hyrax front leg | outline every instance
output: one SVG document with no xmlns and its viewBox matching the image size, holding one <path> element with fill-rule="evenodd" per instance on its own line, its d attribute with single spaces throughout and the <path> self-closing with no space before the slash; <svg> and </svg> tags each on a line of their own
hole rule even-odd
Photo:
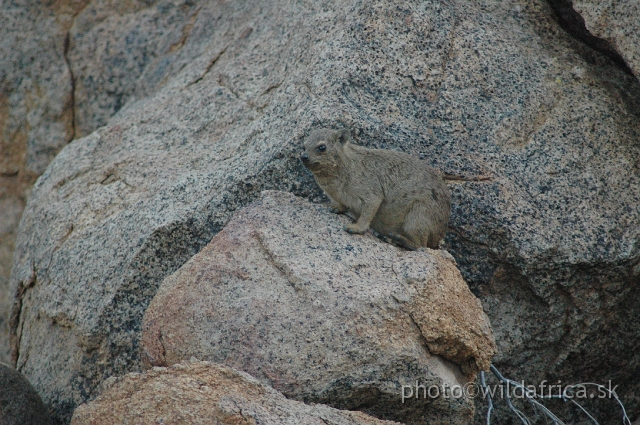
<svg viewBox="0 0 640 425">
<path fill-rule="evenodd" d="M 346 231 L 350 233 L 357 234 L 361 234 L 367 231 L 380 206 L 382 199 L 376 198 L 370 200 L 364 201 L 361 210 L 360 215 L 356 223 L 350 224 L 346 226 Z"/>
</svg>

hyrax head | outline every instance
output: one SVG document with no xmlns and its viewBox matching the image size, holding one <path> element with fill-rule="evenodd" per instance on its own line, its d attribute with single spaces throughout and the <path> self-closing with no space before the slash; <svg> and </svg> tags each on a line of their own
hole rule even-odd
<svg viewBox="0 0 640 425">
<path fill-rule="evenodd" d="M 351 138 L 350 131 L 346 129 L 337 130 L 329 129 L 319 129 L 312 132 L 308 137 L 304 144 L 304 152 L 300 158 L 306 168 L 315 173 L 328 172 L 339 166 L 340 157 L 344 146 Z"/>
</svg>

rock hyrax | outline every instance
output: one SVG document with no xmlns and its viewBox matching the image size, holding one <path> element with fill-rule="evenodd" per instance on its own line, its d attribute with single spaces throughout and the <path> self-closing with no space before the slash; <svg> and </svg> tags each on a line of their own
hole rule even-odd
<svg viewBox="0 0 640 425">
<path fill-rule="evenodd" d="M 370 227 L 379 233 L 395 240 L 408 249 L 416 249 L 420 247 L 437 248 L 447 229 L 451 206 L 450 192 L 439 173 L 420 160 L 402 152 L 365 148 L 351 143 L 350 131 L 344 130 L 321 129 L 312 132 L 306 141 L 301 159 L 303 163 L 313 174 L 317 182 L 332 201 L 331 208 L 336 213 L 352 212 L 357 218 L 357 222 L 347 226 L 346 230 L 351 233 L 363 233 Z"/>
</svg>

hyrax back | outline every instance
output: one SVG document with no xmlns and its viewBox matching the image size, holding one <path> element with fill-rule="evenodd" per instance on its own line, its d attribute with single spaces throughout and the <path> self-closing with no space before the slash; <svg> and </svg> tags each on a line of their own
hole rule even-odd
<svg viewBox="0 0 640 425">
<path fill-rule="evenodd" d="M 366 148 L 350 143 L 351 138 L 348 130 L 321 129 L 311 133 L 305 143 L 302 158 L 303 164 L 313 173 L 317 182 L 332 201 L 332 208 L 337 212 L 343 213 L 349 211 L 356 215 L 357 222 L 346 227 L 350 233 L 363 233 L 370 227 L 382 234 L 396 240 L 409 249 L 422 247 L 437 248 L 440 241 L 445 235 L 449 219 L 451 206 L 450 193 L 440 174 L 420 160 L 402 152 Z"/>
</svg>

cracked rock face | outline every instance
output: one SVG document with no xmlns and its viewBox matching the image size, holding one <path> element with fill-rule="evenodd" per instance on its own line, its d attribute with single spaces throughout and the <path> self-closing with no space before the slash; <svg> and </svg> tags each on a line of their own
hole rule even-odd
<svg viewBox="0 0 640 425">
<path fill-rule="evenodd" d="M 75 103 L 76 137 L 87 135 L 104 124 L 129 101 L 149 95 L 165 82 L 166 72 L 185 66 L 192 57 L 184 58 L 184 45 L 194 29 L 194 25 L 202 6 L 190 1 L 144 1 L 120 2 L 116 5 L 106 1 L 91 1 L 75 17 L 69 35 L 69 62 L 75 85 Z M 203 29 L 199 26 L 196 31 Z"/>
<path fill-rule="evenodd" d="M 74 14 L 82 2 L 75 4 L 59 3 L 48 5 L 26 1 L 3 2 L 0 8 L 0 26 L 2 33 L 0 44 L 0 136 L 0 176 L 14 175 L 19 173 L 37 175 L 41 174 L 52 159 L 74 136 L 74 111 L 72 82 L 66 56 L 67 32 Z"/>
<path fill-rule="evenodd" d="M 214 2 L 195 5 L 177 2 L 136 3 L 119 10 L 95 0 L 80 13 L 49 12 L 63 20 L 76 15 L 76 23 L 52 37 L 58 52 L 49 74 L 63 89 L 65 39 L 68 32 L 67 60 L 78 84 L 77 103 L 89 112 L 75 111 L 76 121 L 88 123 L 82 134 L 106 125 L 66 146 L 37 181 L 21 222 L 11 278 L 13 351 L 17 367 L 55 410 L 58 422 L 67 423 L 75 406 L 94 396 L 103 379 L 140 369 L 139 344 L 142 317 L 160 282 L 198 252 L 222 229 L 234 211 L 252 201 L 263 189 L 278 189 L 320 200 L 320 191 L 298 161 L 301 140 L 315 127 L 351 127 L 357 144 L 405 151 L 450 174 L 492 176 L 488 181 L 452 181 L 453 211 L 446 243 L 467 282 L 489 313 L 499 351 L 493 361 L 510 377 L 535 382 L 545 379 L 615 382 L 631 414 L 640 412 L 640 385 L 632 378 L 640 372 L 638 312 L 640 205 L 640 113 L 638 80 L 620 71 L 604 57 L 581 46 L 559 28 L 546 1 L 332 1 Z M 70 136 L 45 120 L 33 127 L 50 143 Z M 31 13 L 26 5 L 4 3 L 23 17 Z M 92 75 L 110 87 L 104 94 L 91 80 Z M 65 109 L 41 108 L 49 114 Z M 69 98 L 63 90 L 55 99 Z"/>
<path fill-rule="evenodd" d="M 473 400 L 439 397 L 402 402 L 403 387 L 415 387 L 416 380 L 426 387 L 462 387 L 474 378 L 479 367 L 487 371 L 496 348 L 489 322 L 478 300 L 472 295 L 449 254 L 441 250 L 407 251 L 383 242 L 371 235 L 353 236 L 343 230 L 349 219 L 331 214 L 325 206 L 318 206 L 287 193 L 266 191 L 260 200 L 239 211 L 210 244 L 164 281 L 145 314 L 142 338 L 142 355 L 147 366 L 167 366 L 193 357 L 225 364 L 248 373 L 292 398 L 327 404 L 341 408 L 362 410 L 377 417 L 413 423 L 468 423 L 472 416 Z"/>
<path fill-rule="evenodd" d="M 8 319 L 12 295 L 9 290 L 9 283 L 14 245 L 19 221 L 32 185 L 56 154 L 73 138 L 75 133 L 74 120 L 73 86 L 66 58 L 66 35 L 76 9 L 82 2 L 73 3 L 57 2 L 49 4 L 19 0 L 0 3 L 0 361 L 10 362 Z"/>
<path fill-rule="evenodd" d="M 190 424 L 194 425 L 229 424 L 297 425 L 301 424 L 318 425 L 332 424 L 339 425 L 392 425 L 398 423 L 376 419 L 359 412 L 342 411 L 321 405 L 309 405 L 287 399 L 280 393 L 258 381 L 249 375 L 224 366 L 194 360 L 168 368 L 155 368 L 144 373 L 132 373 L 108 383 L 107 388 L 97 399 L 77 407 L 71 425 L 105 425 L 137 423 L 159 423 L 167 425 Z"/>
<path fill-rule="evenodd" d="M 640 79 L 640 2 L 631 0 L 605 0 L 601 1 L 583 0 L 573 0 L 573 8 L 585 21 L 586 29 L 593 35 L 609 42 L 613 49 L 619 53 L 636 78 Z"/>
</svg>

